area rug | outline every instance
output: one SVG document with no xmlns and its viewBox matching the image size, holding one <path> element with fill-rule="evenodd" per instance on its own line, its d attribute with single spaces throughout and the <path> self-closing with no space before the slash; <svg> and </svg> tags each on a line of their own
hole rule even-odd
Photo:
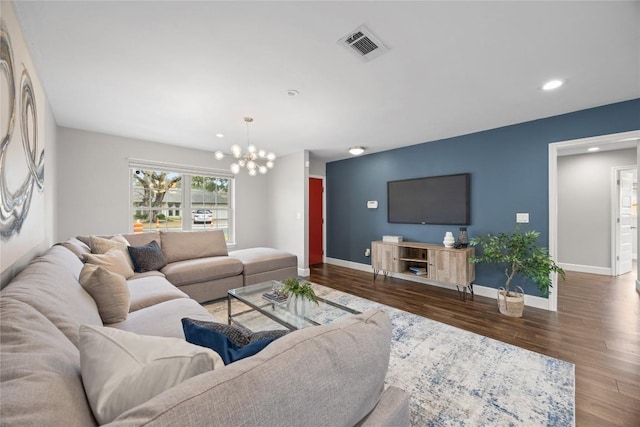
<svg viewBox="0 0 640 427">
<path fill-rule="evenodd" d="M 393 326 L 390 362 L 385 384 L 395 386 L 410 393 L 411 422 L 413 426 L 575 426 L 575 376 L 573 364 L 514 346 L 416 315 L 313 283 L 316 294 L 326 299 L 362 312 L 372 308 L 383 308 L 390 316 Z M 253 330 L 283 328 L 266 317 L 257 313 L 247 320 L 246 326 Z M 227 321 L 227 301 L 222 301 L 204 306 L 221 321 Z M 239 302 L 234 301 L 233 312 L 243 311 Z M 339 319 L 326 318 L 320 323 L 329 323 Z"/>
</svg>

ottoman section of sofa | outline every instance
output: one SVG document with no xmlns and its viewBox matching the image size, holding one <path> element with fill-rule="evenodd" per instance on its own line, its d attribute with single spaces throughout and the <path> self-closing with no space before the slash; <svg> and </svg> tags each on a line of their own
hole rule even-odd
<svg viewBox="0 0 640 427">
<path fill-rule="evenodd" d="M 281 280 L 293 277 L 297 277 L 297 256 L 293 254 L 273 248 L 260 247 L 243 249 L 230 252 L 229 256 L 239 259 L 244 266 L 243 274 L 244 278 L 244 286 L 259 283 L 270 280 Z"/>
<path fill-rule="evenodd" d="M 229 289 L 241 287 L 243 282 L 242 278 L 243 264 L 239 259 L 226 256 L 217 256 L 213 257 L 200 258 L 174 262 L 167 264 L 161 271 L 171 283 L 199 302 L 203 302 L 225 297 Z"/>
</svg>

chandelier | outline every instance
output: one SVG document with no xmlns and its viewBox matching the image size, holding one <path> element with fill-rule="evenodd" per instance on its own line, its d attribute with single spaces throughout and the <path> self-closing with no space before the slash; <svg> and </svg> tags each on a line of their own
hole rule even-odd
<svg viewBox="0 0 640 427">
<path fill-rule="evenodd" d="M 249 137 L 249 125 L 254 119 L 250 117 L 243 117 L 247 127 L 247 148 L 244 153 L 238 144 L 231 145 L 231 155 L 237 160 L 230 165 L 230 169 L 233 174 L 238 174 L 242 168 L 246 168 L 250 176 L 254 176 L 258 174 L 265 174 L 274 167 L 274 161 L 276 157 L 274 153 L 263 150 L 258 150 L 254 145 L 250 144 Z M 222 160 L 226 155 L 220 151 L 215 151 L 214 156 L 217 160 Z"/>
</svg>

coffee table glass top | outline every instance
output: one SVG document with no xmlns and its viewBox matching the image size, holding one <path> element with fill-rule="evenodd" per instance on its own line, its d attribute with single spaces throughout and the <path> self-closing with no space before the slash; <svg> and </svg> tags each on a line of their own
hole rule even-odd
<svg viewBox="0 0 640 427">
<path fill-rule="evenodd" d="M 235 289 L 228 291 L 228 322 L 243 325 L 243 318 L 257 312 L 277 322 L 291 330 L 299 329 L 315 325 L 331 323 L 343 318 L 360 312 L 318 297 L 319 304 L 310 303 L 308 309 L 303 316 L 299 316 L 288 310 L 287 302 L 279 303 L 272 302 L 264 298 L 263 294 L 272 290 L 274 286 L 283 286 L 279 282 L 271 280 L 266 282 Z M 250 309 L 232 314 L 231 299 L 236 299 L 247 305 Z"/>
</svg>

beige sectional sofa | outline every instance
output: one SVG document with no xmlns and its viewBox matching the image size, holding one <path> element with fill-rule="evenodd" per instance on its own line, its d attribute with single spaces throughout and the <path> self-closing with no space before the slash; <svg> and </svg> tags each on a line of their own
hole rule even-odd
<svg viewBox="0 0 640 427">
<path fill-rule="evenodd" d="M 204 302 L 225 297 L 228 290 L 269 280 L 279 280 L 297 276 L 297 257 L 292 254 L 271 248 L 258 247 L 228 252 L 223 232 L 219 230 L 203 232 L 155 232 L 124 234 L 123 237 L 133 246 L 145 245 L 154 240 L 158 243 L 168 263 L 160 271 L 170 282 L 198 302 Z M 79 240 L 87 246 L 76 245 L 80 254 L 90 251 L 90 236 L 78 236 Z"/>
<path fill-rule="evenodd" d="M 408 395 L 394 387 L 383 388 L 389 359 L 391 326 L 388 317 L 383 311 L 371 311 L 334 324 L 303 329 L 277 339 L 256 355 L 195 376 L 171 387 L 116 417 L 112 425 L 205 426 L 219 425 L 272 426 L 320 426 L 379 425 L 400 426 L 409 425 Z M 84 426 L 97 425 L 81 376 L 80 325 L 103 326 L 97 303 L 78 281 L 84 264 L 76 254 L 82 245 L 73 240 L 50 248 L 46 254 L 34 260 L 0 292 L 0 418 L 2 426 Z M 178 273 L 165 274 L 154 272 L 136 274 L 125 282 L 130 296 L 130 310 L 125 320 L 108 326 L 105 330 L 122 330 L 144 335 L 185 339 L 180 320 L 185 317 L 210 321 L 217 320 L 184 290 L 192 291 L 187 279 L 184 286 L 176 287 L 167 279 Z M 105 359 L 104 370 L 117 372 L 118 368 Z M 242 273 L 219 278 L 227 286 L 226 277 L 243 278 Z M 181 263 L 177 254 L 171 263 Z"/>
</svg>

